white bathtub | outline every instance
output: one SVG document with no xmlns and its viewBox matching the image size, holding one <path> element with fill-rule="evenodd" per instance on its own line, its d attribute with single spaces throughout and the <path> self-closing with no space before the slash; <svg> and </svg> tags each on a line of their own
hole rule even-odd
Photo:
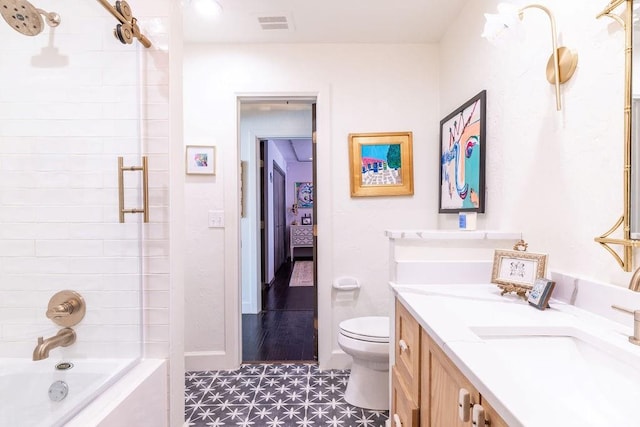
<svg viewBox="0 0 640 427">
<path fill-rule="evenodd" d="M 106 390 L 138 362 L 132 359 L 64 360 L 73 364 L 72 368 L 65 370 L 58 370 L 55 366 L 62 361 L 54 359 L 47 359 L 35 362 L 27 359 L 0 359 L 0 426 L 41 427 L 57 427 L 63 425 L 82 410 L 90 402 Z M 55 381 L 64 381 L 68 387 L 67 396 L 62 400 L 57 402 L 50 399 L 49 388 Z"/>
</svg>

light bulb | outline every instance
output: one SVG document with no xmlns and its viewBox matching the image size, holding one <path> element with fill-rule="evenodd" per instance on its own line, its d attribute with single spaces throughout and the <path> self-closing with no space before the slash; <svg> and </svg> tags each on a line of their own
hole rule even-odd
<svg viewBox="0 0 640 427">
<path fill-rule="evenodd" d="M 222 7 L 220 3 L 216 0 L 191 0 L 191 6 L 201 15 L 207 17 L 214 17 L 219 15 L 222 11 Z"/>
</svg>

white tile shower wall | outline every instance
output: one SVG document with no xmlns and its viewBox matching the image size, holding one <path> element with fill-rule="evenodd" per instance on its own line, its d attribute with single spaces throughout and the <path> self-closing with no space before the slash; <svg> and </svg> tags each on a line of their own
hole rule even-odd
<svg viewBox="0 0 640 427">
<path fill-rule="evenodd" d="M 0 357 L 29 357 L 38 335 L 53 335 L 58 328 L 43 315 L 50 296 L 61 289 L 77 289 L 86 298 L 88 308 L 86 318 L 77 326 L 78 342 L 74 346 L 60 350 L 60 355 L 97 356 L 125 356 L 139 353 L 138 330 L 141 319 L 145 319 L 146 356 L 151 357 L 168 357 L 169 257 L 168 207 L 169 131 L 168 51 L 120 45 L 112 36 L 114 21 L 98 3 L 76 0 L 42 7 L 57 11 L 63 18 L 63 24 L 55 30 L 54 46 L 69 62 L 62 68 L 41 68 L 33 65 L 47 40 L 48 29 L 39 37 L 27 38 L 4 26 L 0 27 L 0 73 L 3 77 L 0 91 Z M 140 153 L 149 154 L 151 221 L 139 230 L 139 218 L 128 216 L 126 225 L 117 223 L 117 156 L 125 155 L 125 164 L 140 164 Z M 141 0 L 146 10 L 160 10 L 163 16 L 137 16 L 142 26 L 152 18 L 168 30 L 168 1 Z M 139 205 L 138 178 L 125 180 L 127 205 Z M 167 38 L 166 34 L 150 34 L 149 38 Z M 145 290 L 142 296 L 138 291 L 141 279 Z M 138 308 L 142 300 L 144 304 L 143 314 Z M 142 250 L 142 263 L 137 259 Z"/>
</svg>

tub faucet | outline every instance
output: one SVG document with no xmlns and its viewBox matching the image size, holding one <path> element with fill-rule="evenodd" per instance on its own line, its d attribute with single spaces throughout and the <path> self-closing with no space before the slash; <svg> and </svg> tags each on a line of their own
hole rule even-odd
<svg viewBox="0 0 640 427">
<path fill-rule="evenodd" d="M 38 343 L 33 352 L 33 361 L 43 360 L 49 357 L 49 351 L 54 348 L 59 347 L 66 347 L 72 345 L 76 340 L 76 334 L 74 330 L 70 328 L 64 328 L 59 330 L 55 336 L 45 339 L 42 337 L 38 337 Z"/>
</svg>

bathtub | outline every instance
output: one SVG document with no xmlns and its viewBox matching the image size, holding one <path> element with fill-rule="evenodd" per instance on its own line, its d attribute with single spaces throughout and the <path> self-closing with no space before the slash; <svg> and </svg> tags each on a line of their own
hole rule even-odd
<svg viewBox="0 0 640 427">
<path fill-rule="evenodd" d="M 84 409 L 87 405 L 111 386 L 138 362 L 133 359 L 111 359 L 65 360 L 47 359 L 35 362 L 27 359 L 0 359 L 0 422 L 0 426 L 41 427 L 55 427 L 62 426 Z M 55 382 L 52 392 L 53 399 L 59 399 L 66 394 L 60 401 L 53 401 L 48 392 Z M 74 365 L 66 369 L 58 369 L 67 367 L 62 363 L 70 363 Z"/>
</svg>

